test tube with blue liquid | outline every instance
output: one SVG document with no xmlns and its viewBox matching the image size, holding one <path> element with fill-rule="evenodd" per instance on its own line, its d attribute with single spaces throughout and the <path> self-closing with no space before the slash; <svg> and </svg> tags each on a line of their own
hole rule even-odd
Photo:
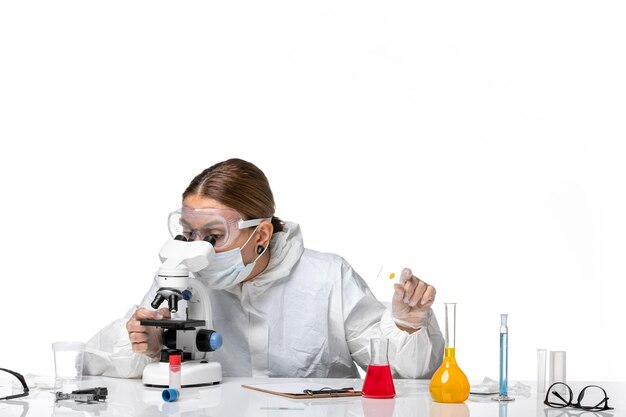
<svg viewBox="0 0 626 417">
<path fill-rule="evenodd" d="M 499 401 L 514 401 L 514 398 L 508 397 L 508 331 L 507 322 L 508 314 L 501 314 L 500 339 L 500 358 L 499 362 L 500 366 L 499 375 L 499 395 L 492 400 Z"/>
</svg>

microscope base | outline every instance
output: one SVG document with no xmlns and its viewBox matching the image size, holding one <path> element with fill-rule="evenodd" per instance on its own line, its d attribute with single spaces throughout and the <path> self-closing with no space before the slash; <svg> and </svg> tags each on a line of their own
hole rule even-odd
<svg viewBox="0 0 626 417">
<path fill-rule="evenodd" d="M 222 379 L 222 375 L 221 364 L 217 362 L 208 362 L 197 360 L 191 361 L 183 362 L 181 366 L 181 387 L 187 387 L 219 384 Z M 144 385 L 160 387 L 169 387 L 169 364 L 166 362 L 156 362 L 148 365 L 144 368 L 142 381 Z"/>
</svg>

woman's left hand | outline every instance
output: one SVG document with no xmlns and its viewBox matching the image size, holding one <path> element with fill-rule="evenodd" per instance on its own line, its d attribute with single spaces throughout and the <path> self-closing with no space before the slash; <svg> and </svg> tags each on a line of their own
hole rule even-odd
<svg viewBox="0 0 626 417">
<path fill-rule="evenodd" d="M 435 299 L 437 289 L 412 275 L 412 271 L 408 268 L 404 268 L 401 273 L 399 283 L 394 284 L 394 288 L 395 292 L 392 301 L 392 316 L 394 321 L 398 327 L 411 333 L 425 326 L 430 308 Z"/>
</svg>

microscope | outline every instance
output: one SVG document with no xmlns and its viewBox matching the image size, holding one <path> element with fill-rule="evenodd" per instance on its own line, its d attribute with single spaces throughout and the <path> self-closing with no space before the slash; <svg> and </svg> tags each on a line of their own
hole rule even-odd
<svg viewBox="0 0 626 417">
<path fill-rule="evenodd" d="M 210 352 L 219 349 L 222 343 L 222 336 L 212 329 L 211 307 L 208 294 L 203 284 L 190 276 L 190 272 L 196 272 L 208 266 L 215 254 L 214 247 L 215 241 L 213 237 L 208 236 L 205 240 L 188 242 L 181 234 L 166 242 L 159 253 L 162 264 L 159 269 L 157 277 L 159 288 L 151 306 L 156 310 L 165 300 L 171 313 L 176 313 L 179 309 L 179 301 L 186 301 L 185 319 L 141 320 L 141 325 L 160 327 L 164 329 L 163 344 L 160 361 L 147 365 L 144 369 L 142 383 L 148 386 L 167 387 L 169 383 L 169 349 L 175 349 L 182 351 L 181 375 L 181 385 L 184 387 L 219 384 L 222 379 L 222 371 L 220 363 L 208 360 Z"/>
</svg>

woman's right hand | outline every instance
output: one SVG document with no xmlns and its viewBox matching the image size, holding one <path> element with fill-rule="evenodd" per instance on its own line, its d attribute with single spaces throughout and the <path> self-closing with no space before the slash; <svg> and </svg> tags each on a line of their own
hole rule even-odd
<svg viewBox="0 0 626 417">
<path fill-rule="evenodd" d="M 135 312 L 126 325 L 133 351 L 145 354 L 153 358 L 159 357 L 161 348 L 163 330 L 159 327 L 149 326 L 142 326 L 139 320 L 148 319 L 168 319 L 172 316 L 167 308 L 163 308 L 153 311 L 140 307 Z"/>
</svg>

